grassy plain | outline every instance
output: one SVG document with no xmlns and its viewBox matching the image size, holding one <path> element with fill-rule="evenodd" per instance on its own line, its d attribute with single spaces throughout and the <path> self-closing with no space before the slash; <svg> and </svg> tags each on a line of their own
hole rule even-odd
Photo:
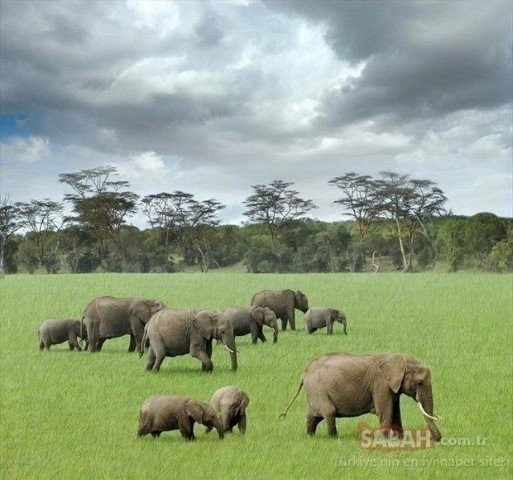
<svg viewBox="0 0 513 480">
<path fill-rule="evenodd" d="M 86 479 L 205 478 L 221 479 L 314 478 L 512 478 L 512 404 L 513 276 L 478 274 L 355 274 L 258 275 L 213 273 L 205 274 L 169 274 L 13 275 L 0 281 L 1 428 L 0 433 L 2 478 Z M 188 356 L 166 359 L 158 375 L 144 371 L 145 360 L 126 352 L 128 337 L 107 341 L 101 354 L 70 352 L 65 344 L 39 352 L 36 332 L 40 323 L 48 317 L 80 317 L 85 304 L 92 298 L 103 295 L 156 297 L 175 307 L 204 306 L 215 308 L 248 304 L 253 293 L 264 288 L 291 288 L 305 291 L 312 306 L 337 306 L 347 312 L 349 335 L 345 337 L 337 324 L 331 338 L 322 331 L 307 336 L 301 313 L 297 314 L 298 331 L 281 333 L 278 343 L 251 345 L 249 337 L 238 338 L 239 370 L 231 373 L 228 353 L 219 346 L 214 346 L 214 372 L 209 375 L 201 373 L 199 361 Z M 275 421 L 296 390 L 302 369 L 312 358 L 329 351 L 360 353 L 391 351 L 411 353 L 429 365 L 432 369 L 436 412 L 444 418 L 437 424 L 445 438 L 486 438 L 484 446 L 439 445 L 434 448 L 412 452 L 369 452 L 360 448 L 356 436 L 359 422 L 378 424 L 375 416 L 338 420 L 339 439 L 327 438 L 324 422 L 313 439 L 305 434 L 306 399 L 303 391 L 283 422 Z M 167 432 L 159 438 L 136 438 L 138 410 L 145 398 L 154 393 L 189 394 L 208 401 L 214 389 L 234 383 L 250 395 L 247 435 L 231 434 L 222 442 L 196 425 L 197 442 L 185 443 L 177 432 Z M 404 397 L 402 404 L 404 427 L 417 428 L 425 424 L 413 400 Z"/>
</svg>

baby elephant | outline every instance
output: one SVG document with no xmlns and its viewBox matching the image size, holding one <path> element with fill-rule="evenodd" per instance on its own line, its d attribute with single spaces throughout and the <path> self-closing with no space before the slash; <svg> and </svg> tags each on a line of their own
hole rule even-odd
<svg viewBox="0 0 513 480">
<path fill-rule="evenodd" d="M 195 422 L 201 423 L 210 429 L 216 428 L 221 439 L 225 436 L 219 417 L 210 405 L 190 397 L 186 397 L 170 395 L 155 395 L 148 398 L 142 406 L 140 410 L 138 436 L 144 436 L 150 433 L 153 437 L 160 436 L 162 431 L 166 431 L 179 429 L 183 438 L 187 440 L 195 440 L 193 428 Z"/>
<path fill-rule="evenodd" d="M 39 337 L 39 347 L 42 351 L 45 348 L 49 350 L 51 345 L 59 344 L 68 341 L 70 351 L 76 348 L 79 352 L 82 350 L 78 342 L 77 337 L 79 337 L 87 341 L 87 335 L 85 327 L 81 326 L 81 322 L 77 320 L 67 319 L 48 319 L 41 326 L 38 333 Z"/>
<path fill-rule="evenodd" d="M 213 394 L 210 403 L 214 410 L 220 418 L 224 432 L 232 432 L 233 427 L 237 425 L 240 432 L 245 434 L 246 426 L 246 409 L 249 404 L 249 396 L 243 391 L 234 386 L 227 386 L 219 389 Z M 207 433 L 212 429 L 211 427 L 207 429 Z"/>
<path fill-rule="evenodd" d="M 347 334 L 347 320 L 345 314 L 339 310 L 325 307 L 318 307 L 316 308 L 310 308 L 307 312 L 305 316 L 307 331 L 310 334 L 321 328 L 327 327 L 327 335 L 333 335 L 333 324 L 335 321 L 341 323 L 343 326 L 344 334 Z"/>
</svg>

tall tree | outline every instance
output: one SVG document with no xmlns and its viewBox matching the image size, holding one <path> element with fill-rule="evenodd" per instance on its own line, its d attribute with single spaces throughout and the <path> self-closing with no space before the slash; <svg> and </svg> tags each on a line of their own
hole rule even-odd
<svg viewBox="0 0 513 480">
<path fill-rule="evenodd" d="M 412 179 L 408 176 L 389 171 L 382 171 L 379 178 L 376 182 L 376 196 L 377 214 L 382 218 L 390 220 L 398 240 L 403 263 L 403 271 L 408 271 L 412 269 L 415 240 L 419 230 L 426 234 L 425 224 L 427 220 L 444 212 L 444 204 L 447 200 L 441 189 L 437 187 L 435 183 L 429 180 Z"/>
<path fill-rule="evenodd" d="M 47 268 L 47 270 L 52 270 L 48 262 L 54 263 L 58 248 L 58 242 L 55 242 L 52 251 L 48 251 L 47 247 L 49 243 L 49 239 L 54 236 L 54 232 L 59 230 L 63 222 L 62 215 L 63 207 L 61 203 L 46 198 L 42 200 L 32 200 L 28 202 L 17 202 L 16 207 L 18 208 L 22 227 L 29 231 L 36 247 L 39 263 Z"/>
<path fill-rule="evenodd" d="M 343 206 L 346 212 L 345 215 L 352 216 L 357 224 L 359 233 L 362 238 L 366 235 L 377 213 L 376 204 L 376 183 L 370 175 L 359 175 L 354 172 L 350 172 L 342 176 L 334 177 L 328 183 L 337 187 L 342 190 L 343 196 L 333 202 Z"/>
<path fill-rule="evenodd" d="M 117 168 L 110 166 L 93 168 L 71 173 L 66 173 L 59 175 L 59 181 L 68 185 L 74 191 L 65 195 L 64 199 L 71 203 L 74 215 L 66 218 L 68 222 L 79 226 L 90 233 L 96 245 L 97 257 L 102 260 L 105 240 L 110 239 L 116 241 L 120 227 L 126 224 L 127 217 L 136 212 L 136 202 L 139 196 L 128 190 L 130 186 L 129 182 L 121 180 L 114 180 L 117 175 Z"/>
<path fill-rule="evenodd" d="M 274 180 L 270 184 L 266 185 L 261 184 L 252 186 L 254 193 L 243 202 L 247 209 L 244 214 L 253 222 L 266 224 L 271 239 L 271 243 L 274 250 L 276 238 L 281 228 L 292 220 L 298 219 L 313 209 L 317 208 L 311 199 L 306 200 L 299 197 L 299 192 L 291 188 L 294 184 L 293 182 L 285 182 L 281 180 Z"/>
<path fill-rule="evenodd" d="M 163 239 L 162 239 L 166 252 L 166 256 L 169 255 L 169 247 L 171 239 L 172 228 L 173 226 L 170 219 L 174 211 L 174 197 L 172 193 L 160 192 L 162 193 L 147 195 L 141 201 L 141 210 L 148 220 L 149 225 L 153 230 L 163 234 Z"/>
<path fill-rule="evenodd" d="M 18 208 L 14 205 L 10 204 L 8 196 L 3 196 L 0 200 L 0 278 L 4 278 L 4 262 L 5 246 L 9 237 L 21 228 L 21 221 Z"/>
</svg>

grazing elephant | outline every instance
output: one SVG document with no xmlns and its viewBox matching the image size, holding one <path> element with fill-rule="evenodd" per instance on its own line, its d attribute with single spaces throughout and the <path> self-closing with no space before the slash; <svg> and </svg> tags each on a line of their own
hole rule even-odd
<svg viewBox="0 0 513 480">
<path fill-rule="evenodd" d="M 410 355 L 388 353 L 373 355 L 354 355 L 342 353 L 330 353 L 313 360 L 304 371 L 296 394 L 281 417 L 285 417 L 288 410 L 304 385 L 306 391 L 308 408 L 307 419 L 307 433 L 313 435 L 319 422 L 326 419 L 329 436 L 337 436 L 335 418 L 359 416 L 368 413 L 373 413 L 378 416 L 381 428 L 388 432 L 393 431 L 401 437 L 402 429 L 400 406 L 400 395 L 405 394 L 415 399 L 425 418 L 432 437 L 436 441 L 440 441 L 441 435 L 434 421 L 438 418 L 433 412 L 433 399 L 430 369 Z"/>
<path fill-rule="evenodd" d="M 246 417 L 246 410 L 249 404 L 249 396 L 243 391 L 234 386 L 227 386 L 219 389 L 214 393 L 211 399 L 210 404 L 220 419 L 224 432 L 232 432 L 234 426 L 237 425 L 240 432 L 245 434 L 247 422 Z M 206 431 L 209 432 L 213 427 L 208 427 Z"/>
<path fill-rule="evenodd" d="M 347 320 L 345 314 L 339 310 L 331 308 L 319 307 L 314 308 L 310 308 L 305 315 L 305 319 L 307 331 L 310 334 L 321 328 L 327 327 L 327 335 L 333 335 L 333 324 L 335 321 L 342 324 L 344 333 L 347 335 Z"/>
<path fill-rule="evenodd" d="M 145 327 L 140 355 L 142 356 L 146 343 L 146 339 L 149 339 L 149 355 L 147 369 L 158 373 L 163 359 L 167 356 L 173 357 L 190 353 L 194 357 L 199 359 L 202 363 L 202 371 L 212 372 L 213 366 L 211 359 L 213 338 L 218 339 L 230 353 L 232 370 L 237 370 L 237 357 L 233 327 L 228 319 L 218 312 L 174 309 L 164 309 L 155 314 Z"/>
<path fill-rule="evenodd" d="M 183 438 L 187 440 L 195 440 L 193 428 L 195 422 L 201 423 L 210 429 L 215 428 L 218 432 L 220 439 L 224 438 L 224 432 L 219 418 L 213 408 L 209 404 L 199 401 L 194 398 L 170 395 L 155 395 L 148 398 L 142 406 L 140 410 L 139 421 L 138 436 L 144 436 L 149 433 L 154 437 L 160 436 L 161 432 L 179 429 Z"/>
<path fill-rule="evenodd" d="M 230 307 L 223 312 L 224 316 L 229 319 L 233 326 L 235 336 L 243 336 L 251 333 L 252 341 L 254 345 L 259 339 L 263 342 L 267 341 L 263 332 L 263 325 L 266 325 L 274 330 L 273 342 L 276 343 L 278 336 L 278 327 L 275 313 L 270 309 L 266 307 L 257 307 Z"/>
<path fill-rule="evenodd" d="M 87 334 L 85 329 L 81 329 L 81 323 L 79 320 L 65 319 L 49 319 L 42 324 L 38 332 L 39 340 L 39 347 L 42 351 L 45 347 L 48 351 L 51 345 L 59 344 L 68 341 L 70 351 L 76 349 L 80 352 L 82 350 L 78 342 L 77 337 L 79 337 L 87 341 Z"/>
<path fill-rule="evenodd" d="M 282 329 L 286 331 L 287 321 L 290 325 L 291 330 L 295 330 L 295 309 L 299 309 L 305 314 L 309 309 L 307 297 L 300 291 L 284 290 L 279 291 L 263 290 L 254 295 L 251 301 L 252 306 L 268 307 L 274 312 L 277 318 L 281 319 Z"/>
<path fill-rule="evenodd" d="M 139 349 L 143 335 L 145 325 L 153 315 L 165 307 L 161 301 L 137 298 L 117 298 L 109 296 L 97 298 L 90 302 L 86 308 L 83 315 L 89 341 L 89 351 L 100 351 L 105 340 L 130 334 L 129 352 Z"/>
</svg>

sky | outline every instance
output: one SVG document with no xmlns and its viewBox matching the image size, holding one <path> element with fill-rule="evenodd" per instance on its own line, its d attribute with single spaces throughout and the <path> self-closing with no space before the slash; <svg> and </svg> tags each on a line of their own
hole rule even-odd
<svg viewBox="0 0 513 480">
<path fill-rule="evenodd" d="M 200 200 L 214 197 L 227 206 L 222 213 L 223 222 L 238 223 L 244 220 L 242 201 L 253 191 L 250 186 L 278 179 L 291 180 L 304 198 L 312 198 L 318 207 L 311 216 L 328 221 L 343 219 L 341 207 L 333 203 L 340 195 L 327 181 L 350 171 L 374 175 L 385 169 L 433 180 L 446 192 L 453 213 L 468 215 L 484 211 L 512 217 L 512 4 L 507 1 L 385 2 L 289 1 L 245 1 L 177 2 L 124 0 L 63 2 L 2 0 L 0 13 L 1 193 L 14 201 L 46 198 L 60 200 L 67 189 L 57 181 L 59 173 L 112 164 L 139 195 L 178 190 L 191 192 Z"/>
</svg>

